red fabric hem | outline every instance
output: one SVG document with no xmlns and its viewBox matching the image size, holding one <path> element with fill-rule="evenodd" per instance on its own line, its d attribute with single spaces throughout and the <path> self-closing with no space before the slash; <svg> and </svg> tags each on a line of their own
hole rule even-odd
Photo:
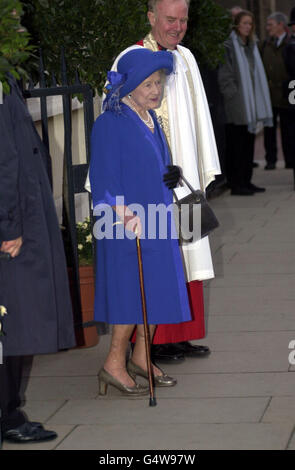
<svg viewBox="0 0 295 470">
<path fill-rule="evenodd" d="M 204 338 L 205 334 L 204 306 L 203 291 L 203 285 L 202 281 L 193 281 L 187 284 L 188 294 L 191 310 L 192 320 L 188 322 L 184 322 L 179 324 L 158 325 L 153 340 L 153 344 L 163 344 L 194 340 Z M 136 335 L 136 329 L 131 341 L 135 343 Z"/>
</svg>

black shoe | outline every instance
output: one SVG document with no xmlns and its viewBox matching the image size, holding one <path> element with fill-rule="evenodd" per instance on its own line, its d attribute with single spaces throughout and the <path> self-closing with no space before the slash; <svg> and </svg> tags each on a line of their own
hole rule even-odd
<svg viewBox="0 0 295 470">
<path fill-rule="evenodd" d="M 242 187 L 238 188 L 233 188 L 231 191 L 231 195 L 248 196 L 254 195 L 254 191 L 246 187 Z"/>
<path fill-rule="evenodd" d="M 11 442 L 18 443 L 25 443 L 42 442 L 52 440 L 57 437 L 57 433 L 53 431 L 46 431 L 40 423 L 30 422 L 25 422 L 24 424 L 16 428 L 7 430 L 3 434 L 3 439 Z"/>
<path fill-rule="evenodd" d="M 171 343 L 167 344 L 151 345 L 151 357 L 153 362 L 164 363 L 164 364 L 175 363 L 182 363 L 185 359 L 185 355 L 181 352 L 179 350 L 174 344 Z"/>
<path fill-rule="evenodd" d="M 272 170 L 276 169 L 276 164 L 274 163 L 268 163 L 266 164 L 264 169 L 267 170 Z"/>
<path fill-rule="evenodd" d="M 175 345 L 179 351 L 183 353 L 186 357 L 204 357 L 208 356 L 211 352 L 208 346 L 200 345 L 194 345 L 187 341 L 188 342 L 184 342 L 176 343 Z"/>
<path fill-rule="evenodd" d="M 249 189 L 255 193 L 261 193 L 266 191 L 266 189 L 262 187 L 259 187 L 251 183 L 248 186 Z"/>
<path fill-rule="evenodd" d="M 294 168 L 292 164 L 285 164 L 285 169 L 293 169 Z"/>
<path fill-rule="evenodd" d="M 260 165 L 256 162 L 253 162 L 252 167 L 253 168 L 258 168 L 259 166 Z"/>
</svg>

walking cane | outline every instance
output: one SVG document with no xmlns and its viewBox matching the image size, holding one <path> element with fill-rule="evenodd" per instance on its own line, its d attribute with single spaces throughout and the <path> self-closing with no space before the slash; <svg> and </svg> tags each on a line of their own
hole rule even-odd
<svg viewBox="0 0 295 470">
<path fill-rule="evenodd" d="M 150 334 L 148 326 L 146 304 L 146 300 L 145 295 L 143 273 L 142 257 L 141 250 L 140 239 L 136 236 L 137 248 L 137 253 L 139 270 L 140 284 L 141 295 L 143 316 L 144 330 L 145 345 L 146 353 L 147 365 L 149 385 L 150 393 L 150 397 L 149 406 L 157 406 L 155 395 L 154 397 L 154 392 L 153 377 L 151 361 L 150 352 Z"/>
</svg>

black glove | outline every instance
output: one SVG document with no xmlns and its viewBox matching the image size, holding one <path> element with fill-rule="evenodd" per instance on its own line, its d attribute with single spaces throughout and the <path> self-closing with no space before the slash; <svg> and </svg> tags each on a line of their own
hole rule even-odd
<svg viewBox="0 0 295 470">
<path fill-rule="evenodd" d="M 169 171 L 163 175 L 163 180 L 165 184 L 169 189 L 173 189 L 178 185 L 181 175 L 181 168 L 175 165 L 168 165 L 167 167 Z"/>
</svg>

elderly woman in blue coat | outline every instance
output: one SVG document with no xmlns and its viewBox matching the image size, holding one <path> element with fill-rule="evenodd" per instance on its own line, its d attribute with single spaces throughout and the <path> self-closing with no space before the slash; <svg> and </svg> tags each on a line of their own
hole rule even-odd
<svg viewBox="0 0 295 470">
<path fill-rule="evenodd" d="M 148 378 L 144 339 L 140 287 L 135 236 L 141 237 L 142 255 L 148 320 L 152 339 L 157 324 L 180 323 L 191 319 L 182 261 L 174 225 L 172 211 L 163 209 L 171 207 L 173 200 L 172 189 L 177 186 L 180 175 L 180 168 L 170 165 L 169 153 L 163 133 L 152 110 L 159 106 L 162 98 L 164 79 L 173 72 L 173 54 L 165 51 L 154 52 L 141 48 L 129 51 L 118 61 L 118 72 L 110 72 L 107 97 L 104 103 L 104 112 L 95 122 L 92 134 L 92 153 L 90 167 L 90 178 L 94 209 L 94 213 L 98 216 L 94 231 L 97 242 L 97 266 L 95 308 L 95 320 L 112 324 L 112 338 L 109 353 L 99 374 L 99 393 L 105 395 L 108 385 L 112 385 L 128 396 L 140 396 L 148 393 L 148 387 L 136 384 L 136 375 Z M 177 382 L 153 364 L 155 386 L 173 386 Z M 136 342 L 131 358 L 126 367 L 126 354 L 130 337 L 136 326 Z M 154 208 L 161 208 L 159 217 L 152 217 Z"/>
</svg>

